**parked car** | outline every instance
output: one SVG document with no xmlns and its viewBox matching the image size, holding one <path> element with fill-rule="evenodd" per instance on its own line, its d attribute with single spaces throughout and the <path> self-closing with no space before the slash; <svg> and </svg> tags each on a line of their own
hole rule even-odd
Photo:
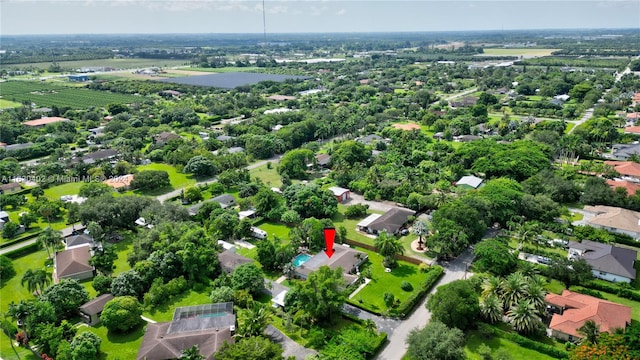
<svg viewBox="0 0 640 360">
<path fill-rule="evenodd" d="M 541 256 L 537 256 L 536 259 L 538 263 L 547 265 L 551 263 L 551 259 L 547 257 Z"/>
</svg>

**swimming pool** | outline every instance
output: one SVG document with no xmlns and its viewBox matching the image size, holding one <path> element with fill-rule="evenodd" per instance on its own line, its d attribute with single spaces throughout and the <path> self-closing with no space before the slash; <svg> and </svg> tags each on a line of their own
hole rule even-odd
<svg viewBox="0 0 640 360">
<path fill-rule="evenodd" d="M 299 254 L 293 259 L 293 263 L 295 267 L 299 267 L 310 259 L 311 259 L 311 256 L 306 254 Z"/>
</svg>

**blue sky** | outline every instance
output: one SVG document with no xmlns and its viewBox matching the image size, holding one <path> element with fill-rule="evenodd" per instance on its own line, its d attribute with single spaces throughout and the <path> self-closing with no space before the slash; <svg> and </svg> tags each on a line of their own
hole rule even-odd
<svg viewBox="0 0 640 360">
<path fill-rule="evenodd" d="M 557 1 L 485 0 L 450 0 L 446 1 L 420 0 L 407 1 L 375 0 L 314 1 L 298 0 L 279 1 L 265 0 L 267 32 L 277 33 L 324 32 L 450 31 L 485 30 L 595 28 L 635 28 L 640 30 L 640 0 L 607 0 L 593 1 L 561 0 Z M 221 0 L 0 0 L 0 33 L 4 35 L 15 34 L 78 34 L 157 33 L 263 33 L 262 1 Z"/>
</svg>

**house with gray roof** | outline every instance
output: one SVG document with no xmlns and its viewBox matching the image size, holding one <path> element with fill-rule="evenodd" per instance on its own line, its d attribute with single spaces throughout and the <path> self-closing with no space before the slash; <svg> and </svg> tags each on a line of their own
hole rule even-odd
<svg viewBox="0 0 640 360">
<path fill-rule="evenodd" d="M 375 142 L 379 142 L 385 140 L 380 136 L 375 134 L 371 134 L 361 138 L 357 138 L 356 141 L 361 143 L 367 145 L 371 144 Z"/>
<path fill-rule="evenodd" d="M 65 248 L 68 249 L 84 245 L 94 246 L 94 241 L 92 237 L 86 234 L 82 233 L 81 234 L 69 236 L 69 237 L 64 238 Z"/>
<path fill-rule="evenodd" d="M 636 279 L 636 271 L 634 266 L 637 256 L 637 251 L 608 244 L 600 243 L 588 240 L 584 240 L 580 242 L 569 241 L 569 246 L 568 257 L 573 260 L 582 258 L 591 266 L 594 277 L 605 280 L 615 282 L 624 282 L 629 283 Z"/>
<path fill-rule="evenodd" d="M 322 266 L 327 266 L 333 270 L 340 268 L 343 270 L 343 277 L 347 286 L 355 282 L 358 278 L 356 274 L 359 270 L 360 265 L 367 261 L 368 257 L 366 253 L 353 249 L 346 245 L 338 244 L 334 244 L 334 254 L 330 257 L 323 251 L 321 251 L 299 266 L 295 270 L 295 275 L 305 280 L 310 273 L 317 270 Z"/>
<path fill-rule="evenodd" d="M 361 230 L 371 234 L 377 234 L 383 231 L 385 231 L 390 234 L 398 234 L 407 222 L 409 217 L 416 213 L 412 210 L 400 208 L 392 208 L 384 214 L 376 218 L 365 226 L 362 226 L 362 222 L 358 224 Z"/>
<path fill-rule="evenodd" d="M 108 302 L 115 297 L 111 294 L 104 294 L 99 296 L 80 306 L 79 310 L 82 317 L 86 323 L 92 326 L 100 322 L 100 316 L 107 302 Z"/>
<path fill-rule="evenodd" d="M 207 360 L 213 360 L 215 354 L 225 342 L 233 344 L 236 325 L 236 317 L 233 311 L 233 302 L 224 303 L 208 304 L 176 308 L 172 322 L 154 323 L 148 323 L 136 359 L 141 360 L 163 360 L 180 358 L 183 350 L 197 346 L 200 354 Z"/>
<path fill-rule="evenodd" d="M 610 158 L 617 160 L 627 161 L 632 155 L 636 155 L 640 154 L 640 144 L 616 144 L 612 146 L 612 152 Z"/>
<path fill-rule="evenodd" d="M 189 207 L 188 211 L 191 216 L 195 216 L 202 205 L 207 202 L 215 202 L 219 203 L 222 208 L 225 209 L 236 204 L 236 198 L 229 194 L 223 194 L 218 196 L 204 201 Z"/>
<path fill-rule="evenodd" d="M 54 259 L 54 266 L 53 277 L 54 283 L 58 283 L 61 279 L 70 279 L 83 280 L 92 278 L 95 274 L 95 268 L 88 263 L 92 255 L 90 245 L 85 245 L 62 251 L 56 252 Z"/>
<path fill-rule="evenodd" d="M 231 273 L 238 267 L 245 264 L 249 263 L 253 263 L 253 260 L 240 255 L 235 253 L 234 249 L 228 249 L 218 254 L 218 259 L 222 270 L 226 273 Z"/>
</svg>

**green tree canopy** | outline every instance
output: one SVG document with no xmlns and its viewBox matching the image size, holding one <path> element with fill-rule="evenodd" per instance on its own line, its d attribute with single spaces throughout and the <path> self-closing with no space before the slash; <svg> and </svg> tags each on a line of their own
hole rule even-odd
<svg viewBox="0 0 640 360">
<path fill-rule="evenodd" d="M 116 297 L 105 304 L 105 305 L 100 318 L 105 327 L 111 331 L 125 332 L 138 326 L 142 321 L 141 317 L 142 313 L 142 306 L 135 297 L 129 296 L 122 296 L 120 297 Z"/>
<path fill-rule="evenodd" d="M 420 360 L 462 360 L 466 358 L 464 350 L 464 334 L 457 328 L 449 328 L 441 322 L 436 320 L 432 320 L 422 329 L 413 329 L 409 334 L 407 339 L 408 347 L 407 353 L 411 359 Z"/>
<path fill-rule="evenodd" d="M 470 282 L 465 280 L 458 280 L 448 284 L 438 287 L 436 293 L 430 296 L 426 305 L 431 312 L 433 317 L 448 326 L 455 327 L 463 330 L 474 324 L 480 312 L 478 295 Z"/>
</svg>

